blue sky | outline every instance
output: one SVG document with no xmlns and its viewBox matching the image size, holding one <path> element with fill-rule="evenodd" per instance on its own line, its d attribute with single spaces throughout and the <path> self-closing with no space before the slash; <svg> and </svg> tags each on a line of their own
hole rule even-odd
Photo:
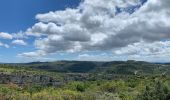
<svg viewBox="0 0 170 100">
<path fill-rule="evenodd" d="M 169 12 L 170 14 L 169 0 L 99 0 L 11 0 L 0 0 L 0 14 L 1 12 L 0 21 L 0 62 L 7 62 L 11 63 L 16 62 L 48 61 L 61 60 L 80 60 L 101 61 L 124 60 L 138 60 L 154 62 L 169 62 L 170 46 L 170 34 L 169 36 L 170 28 L 170 22 L 166 21 L 170 19 Z"/>
<path fill-rule="evenodd" d="M 0 21 L 0 32 L 14 33 L 20 31 L 24 31 L 31 26 L 32 26 L 38 21 L 35 19 L 35 15 L 39 13 L 46 13 L 50 11 L 63 10 L 68 7 L 74 8 L 77 7 L 80 2 L 80 0 L 1 0 L 0 3 L 0 14 L 1 12 Z M 6 48 L 0 47 L 0 62 L 21 62 L 23 61 L 16 57 L 19 53 L 26 51 L 34 50 L 34 46 L 32 45 L 34 40 L 33 39 L 29 39 L 25 41 L 27 41 L 29 45 L 22 47 L 24 46 L 13 46 L 9 48 Z M 0 39 L 1 42 L 9 43 L 10 45 L 10 40 Z"/>
<path fill-rule="evenodd" d="M 46 13 L 50 11 L 62 10 L 66 8 L 67 7 L 77 7 L 78 3 L 79 5 L 80 0 L 42 0 L 44 1 L 40 0 L 1 0 L 0 3 L 0 14 L 1 12 L 0 20 L 1 24 L 0 25 L 0 31 L 11 32 L 9 33 L 14 32 L 22 30 L 25 30 L 29 27 L 33 25 L 37 20 L 35 19 L 35 15 L 39 13 Z"/>
</svg>

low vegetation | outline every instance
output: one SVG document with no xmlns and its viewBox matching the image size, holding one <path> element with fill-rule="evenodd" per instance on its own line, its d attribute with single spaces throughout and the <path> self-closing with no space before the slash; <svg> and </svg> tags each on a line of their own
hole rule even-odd
<svg viewBox="0 0 170 100">
<path fill-rule="evenodd" d="M 155 64 L 136 62 L 102 63 L 98 64 L 94 62 L 95 67 L 89 70 L 85 69 L 85 72 L 80 72 L 76 69 L 72 68 L 71 62 L 60 71 L 55 72 L 50 70 L 41 69 L 38 65 L 41 66 L 41 63 L 35 64 L 25 64 L 15 65 L 17 64 L 9 65 L 0 65 L 0 77 L 3 82 L 1 80 L 0 87 L 0 100 L 170 100 L 170 77 L 168 73 L 169 70 L 163 68 L 167 68 L 168 64 Z M 66 72 L 62 70 L 70 69 L 70 66 L 72 71 Z M 27 77 L 32 79 L 31 82 L 27 82 Z M 36 77 L 36 79 L 31 77 L 31 76 Z M 103 68 L 105 64 L 106 68 Z M 147 68 L 151 68 L 148 71 Z M 71 72 L 74 70 L 76 70 L 75 72 Z M 126 67 L 125 70 L 122 68 Z"/>
</svg>

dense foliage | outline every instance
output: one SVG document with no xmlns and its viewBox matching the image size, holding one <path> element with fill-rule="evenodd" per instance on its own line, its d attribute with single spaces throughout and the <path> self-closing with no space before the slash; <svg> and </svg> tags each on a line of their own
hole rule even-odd
<svg viewBox="0 0 170 100">
<path fill-rule="evenodd" d="M 77 81 L 70 82 L 66 84 L 61 87 L 43 87 L 38 85 L 34 85 L 30 86 L 20 87 L 14 84 L 10 84 L 0 85 L 0 98 L 3 100 L 8 100 L 12 99 L 17 100 L 170 100 L 170 82 L 169 78 L 157 77 L 147 77 L 143 79 L 137 78 L 136 79 L 135 75 L 133 79 L 121 80 L 123 79 L 116 80 L 112 80 L 108 81 L 108 80 L 88 81 L 81 82 Z"/>
<path fill-rule="evenodd" d="M 42 69 L 38 66 L 44 65 L 42 63 L 22 64 L 4 65 L 0 65 L 0 78 L 4 82 L 0 81 L 0 100 L 170 100 L 170 77 L 168 73 L 168 65 L 158 64 L 152 64 L 144 62 L 114 62 L 109 63 L 108 61 L 107 63 L 99 62 L 101 63 L 93 62 L 88 69 L 91 68 L 93 69 L 90 71 L 86 69 L 80 69 L 80 65 L 84 62 L 79 62 L 75 64 L 75 62 L 67 64 L 67 69 L 65 66 L 60 73 L 59 69 L 57 72 L 49 70 Z M 33 82 L 28 83 L 26 79 L 28 78 L 32 78 L 32 76 L 37 78 L 33 78 Z M 65 69 L 75 71 L 74 73 L 64 72 Z M 48 84 L 42 84 L 36 83 L 39 81 L 44 83 L 49 82 Z M 87 65 L 91 62 L 87 62 L 83 67 L 87 64 Z M 12 79 L 9 79 L 15 77 L 16 80 Z M 56 84 L 57 81 L 57 85 L 53 85 L 54 82 Z M 61 66 L 56 66 L 57 69 Z M 93 67 L 91 66 L 96 65 Z M 83 72 L 81 71 L 86 70 Z"/>
</svg>

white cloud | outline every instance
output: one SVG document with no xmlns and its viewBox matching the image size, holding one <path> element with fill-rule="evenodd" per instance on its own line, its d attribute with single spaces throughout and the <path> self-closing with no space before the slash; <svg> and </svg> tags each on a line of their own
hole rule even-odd
<svg viewBox="0 0 170 100">
<path fill-rule="evenodd" d="M 7 39 L 12 39 L 13 38 L 11 34 L 3 32 L 0 32 L 0 38 Z"/>
<path fill-rule="evenodd" d="M 138 55 L 142 56 L 157 55 L 163 55 L 170 52 L 170 41 L 158 41 L 160 42 L 155 42 L 147 44 L 146 42 L 141 42 L 132 44 L 122 48 L 118 50 L 114 51 L 114 54 L 121 55 Z"/>
<path fill-rule="evenodd" d="M 112 61 L 114 59 L 113 55 L 105 54 L 107 53 L 104 53 L 100 54 L 95 54 L 97 55 L 91 54 L 81 54 L 77 56 L 79 57 L 75 60 L 86 61 Z"/>
<path fill-rule="evenodd" d="M 16 39 L 18 40 L 14 40 L 13 39 L 12 44 L 20 45 L 24 45 L 23 46 L 27 45 L 27 44 L 25 41 L 21 40 Z"/>
<path fill-rule="evenodd" d="M 24 32 L 20 31 L 21 32 L 15 33 L 10 34 L 14 37 L 12 38 L 19 39 L 27 39 L 28 38 Z"/>
<path fill-rule="evenodd" d="M 24 33 L 31 35 L 39 36 L 44 35 L 45 37 L 35 40 L 35 46 L 38 51 L 42 51 L 44 53 L 37 53 L 40 55 L 45 55 L 50 53 L 61 52 L 59 51 L 68 52 L 98 51 L 103 51 L 107 50 L 111 51 L 116 52 L 116 54 L 127 54 L 131 55 L 140 53 L 144 53 L 149 56 L 152 52 L 156 54 L 161 54 L 160 52 L 156 52 L 148 46 L 155 46 L 155 49 L 157 50 L 155 43 L 161 43 L 166 44 L 167 42 L 162 41 L 170 38 L 170 21 L 169 23 L 170 15 L 170 9 L 169 4 L 170 4 L 169 0 L 149 0 L 137 10 L 132 14 L 127 13 L 129 12 L 123 12 L 116 15 L 116 7 L 127 7 L 135 5 L 141 5 L 140 0 L 85 0 L 76 8 L 72 9 L 70 8 L 60 11 L 51 12 L 43 14 L 37 14 L 36 18 L 40 21 L 30 28 Z M 146 49 L 138 49 L 134 47 L 140 45 L 144 45 Z M 125 48 L 125 51 L 121 50 L 123 49 Z M 163 52 L 168 52 L 167 50 Z M 167 48 L 164 44 L 165 48 Z"/>
<path fill-rule="evenodd" d="M 0 42 L 0 46 L 7 48 L 9 48 L 9 45 L 7 44 L 3 44 L 5 43 Z"/>
<path fill-rule="evenodd" d="M 22 57 L 35 58 L 39 57 L 40 58 L 42 57 L 40 56 L 45 56 L 46 54 L 42 51 L 38 50 L 40 51 L 30 52 L 28 52 L 20 54 L 17 56 Z"/>
<path fill-rule="evenodd" d="M 169 60 L 170 60 L 170 59 L 166 59 L 170 56 L 170 41 L 158 41 L 160 42 L 155 42 L 147 44 L 146 42 L 141 42 L 132 44 L 125 47 L 123 47 L 120 49 L 116 50 L 113 52 L 115 56 L 124 56 L 129 57 L 129 59 L 143 60 L 150 61 L 164 61 L 160 59 Z"/>
</svg>

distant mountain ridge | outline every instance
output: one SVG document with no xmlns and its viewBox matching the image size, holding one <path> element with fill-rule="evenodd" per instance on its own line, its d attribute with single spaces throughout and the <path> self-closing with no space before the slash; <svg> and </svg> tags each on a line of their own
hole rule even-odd
<svg viewBox="0 0 170 100">
<path fill-rule="evenodd" d="M 151 63 L 143 61 L 139 61 L 129 60 L 127 61 L 114 61 L 106 62 L 88 61 L 63 61 L 45 62 L 37 62 L 25 63 L 11 64 L 9 65 L 24 67 L 28 68 L 35 69 L 52 72 L 67 73 L 97 73 L 114 74 L 134 74 L 135 72 L 139 72 L 145 74 L 158 74 L 165 73 L 170 74 L 170 64 L 168 63 Z"/>
<path fill-rule="evenodd" d="M 1 78 L 0 84 L 5 83 L 5 84 L 12 83 L 20 85 L 33 84 L 39 84 L 47 86 L 47 85 L 58 86 L 59 86 L 66 82 L 73 81 L 97 80 L 106 79 L 106 80 L 125 79 L 130 79 L 131 77 L 135 77 L 156 76 L 165 76 L 165 75 L 169 76 L 170 74 L 170 64 L 152 63 L 140 61 L 136 61 L 131 60 L 127 61 L 115 61 L 105 62 L 85 61 L 64 61 L 44 62 L 40 62 L 22 63 L 0 64 L 0 80 Z"/>
</svg>

